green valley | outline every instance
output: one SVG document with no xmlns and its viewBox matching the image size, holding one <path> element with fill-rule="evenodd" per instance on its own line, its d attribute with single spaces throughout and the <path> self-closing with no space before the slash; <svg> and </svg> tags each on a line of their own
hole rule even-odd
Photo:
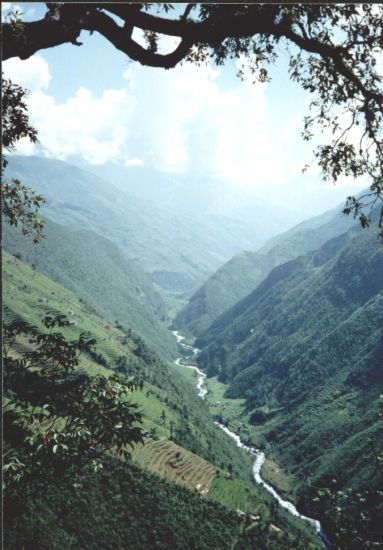
<svg viewBox="0 0 383 550">
<path fill-rule="evenodd" d="M 204 2 L 200 3 L 122 2 L 2 2 L 2 232 L 2 539 L 4 550 L 383 550 L 383 5 L 376 3 Z"/>
<path fill-rule="evenodd" d="M 148 539 L 149 527 L 135 540 L 132 530 L 140 529 L 135 513 L 137 497 L 145 507 L 155 506 L 166 525 L 171 529 L 174 537 L 184 538 L 183 542 L 178 541 L 175 547 L 188 548 L 184 533 L 185 525 L 176 527 L 184 512 L 185 506 L 190 507 L 188 525 L 193 525 L 199 513 L 208 514 L 201 525 L 201 547 L 208 547 L 209 537 L 226 532 L 227 541 L 241 539 L 243 527 L 247 521 L 243 548 L 252 548 L 253 540 L 268 541 L 277 549 L 287 548 L 285 540 L 294 548 L 308 544 L 313 550 L 318 546 L 306 528 L 288 517 L 288 513 L 275 511 L 271 514 L 271 498 L 253 485 L 250 475 L 251 464 L 250 457 L 236 448 L 227 436 L 214 426 L 207 406 L 197 397 L 194 386 L 176 367 L 168 366 L 146 347 L 143 341 L 131 331 L 104 320 L 86 302 L 13 256 L 4 252 L 4 320 L 25 319 L 31 325 L 39 326 L 41 318 L 48 312 L 69 312 L 71 322 L 61 330 L 65 337 L 72 337 L 84 332 L 97 340 L 96 352 L 81 356 L 80 367 L 91 375 L 101 374 L 107 376 L 115 371 L 134 378 L 144 385 L 131 396 L 144 415 L 142 425 L 147 434 L 145 445 L 138 444 L 133 451 L 133 462 L 139 466 L 121 464 L 113 458 L 102 474 L 83 473 L 78 477 L 80 485 L 74 489 L 63 480 L 57 479 L 58 486 L 49 488 L 44 499 L 27 499 L 25 512 L 20 516 L 6 518 L 8 547 L 13 548 L 23 544 L 41 544 L 49 532 L 52 546 L 82 547 L 83 539 L 73 520 L 59 520 L 57 515 L 66 501 L 81 509 L 80 517 L 87 521 L 98 521 L 89 505 L 101 507 L 104 518 L 103 527 L 97 536 L 102 540 L 110 532 L 112 519 L 100 500 L 102 494 L 115 503 L 110 505 L 114 515 L 122 513 L 122 504 L 130 519 L 126 526 L 116 532 L 120 545 L 128 536 L 132 548 L 144 539 L 148 548 L 162 540 L 161 529 L 153 540 Z M 111 483 L 111 476 L 122 476 L 134 490 L 128 494 Z M 185 486 L 187 490 L 177 489 L 168 482 L 157 480 L 150 472 Z M 21 338 L 15 345 L 14 352 L 28 350 L 28 341 Z M 151 486 L 156 486 L 159 500 L 148 500 Z M 250 517 L 237 515 L 237 508 L 259 518 L 255 523 Z M 167 515 L 173 505 L 178 509 L 171 521 Z M 159 517 L 155 514 L 151 520 L 154 530 Z M 82 509 L 81 500 L 86 493 L 87 505 Z M 34 529 L 29 528 L 33 516 L 37 522 Z M 23 542 L 22 536 L 29 537 L 30 543 Z M 270 529 L 270 524 L 277 526 L 278 530 Z"/>
</svg>

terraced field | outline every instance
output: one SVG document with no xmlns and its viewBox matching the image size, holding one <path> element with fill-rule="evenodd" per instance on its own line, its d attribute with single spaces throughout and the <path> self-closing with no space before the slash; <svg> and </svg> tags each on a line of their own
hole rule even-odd
<svg viewBox="0 0 383 550">
<path fill-rule="evenodd" d="M 188 451 L 169 440 L 162 439 L 158 441 L 149 441 L 142 445 L 137 446 L 133 453 L 133 459 L 141 465 L 151 471 L 169 479 L 176 483 L 186 486 L 197 491 L 202 495 L 206 495 L 210 490 L 215 474 L 215 468 L 208 462 L 202 458 Z"/>
</svg>

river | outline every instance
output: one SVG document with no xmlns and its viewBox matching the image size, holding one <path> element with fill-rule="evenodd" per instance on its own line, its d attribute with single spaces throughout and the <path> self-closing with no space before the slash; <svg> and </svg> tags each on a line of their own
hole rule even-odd
<svg viewBox="0 0 383 550">
<path fill-rule="evenodd" d="M 247 446 L 241 441 L 240 437 L 225 426 L 215 421 L 214 423 L 224 431 L 229 436 L 233 439 L 238 447 L 243 449 L 255 457 L 252 470 L 254 481 L 265 488 L 278 501 L 279 505 L 288 511 L 294 516 L 310 524 L 326 544 L 327 538 L 318 520 L 311 518 L 299 513 L 295 506 L 290 502 L 283 499 L 274 488 L 262 479 L 261 474 L 261 469 L 266 459 L 265 454 L 254 447 Z M 194 370 L 197 374 L 197 384 L 198 396 L 205 400 L 208 391 L 205 385 L 206 374 L 197 367 L 193 365 L 186 365 L 181 363 L 183 358 L 181 357 L 175 360 L 176 365 Z M 195 357 L 198 355 L 199 349 L 183 343 L 184 337 L 177 331 L 172 331 L 178 342 L 185 349 L 190 349 Z M 190 356 L 185 358 L 190 358 Z"/>
<path fill-rule="evenodd" d="M 208 392 L 207 388 L 203 386 L 205 386 L 205 380 L 207 375 L 197 367 L 193 365 L 189 365 L 181 364 L 183 358 L 181 356 L 175 360 L 175 364 L 182 367 L 187 368 L 194 370 L 197 374 L 197 384 L 198 396 L 203 399 L 204 399 Z M 194 357 L 196 357 L 200 350 L 198 348 L 194 348 L 182 342 L 186 338 L 177 331 L 172 331 L 178 342 L 185 349 L 190 349 L 192 352 Z M 191 357 L 190 356 L 185 358 L 187 359 Z"/>
</svg>

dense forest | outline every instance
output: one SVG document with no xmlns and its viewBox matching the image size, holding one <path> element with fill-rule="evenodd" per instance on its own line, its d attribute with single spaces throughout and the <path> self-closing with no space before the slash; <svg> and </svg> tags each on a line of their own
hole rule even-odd
<svg viewBox="0 0 383 550">
<path fill-rule="evenodd" d="M 24 514 L 12 523 L 12 528 L 6 523 L 5 546 L 14 549 L 22 547 L 27 549 L 42 548 L 130 548 L 134 549 L 145 548 L 203 549 L 208 550 L 212 548 L 229 549 L 233 547 L 250 550 L 257 546 L 274 550 L 320 548 L 315 544 L 309 542 L 302 537 L 291 536 L 286 531 L 282 537 L 265 522 L 252 522 L 249 517 L 240 517 L 233 511 L 201 498 L 190 491 L 160 479 L 131 465 L 125 465 L 110 460 L 99 474 L 84 473 L 76 487 L 70 483 L 46 487 L 32 486 L 35 491 L 44 491 L 44 497 L 37 497 L 27 502 Z"/>
<path fill-rule="evenodd" d="M 383 387 L 382 371 L 383 343 L 382 291 L 383 253 L 380 243 L 366 233 L 352 229 L 346 233 L 327 242 L 316 251 L 276 267 L 252 293 L 217 319 L 197 341 L 203 349 L 198 362 L 211 375 L 228 384 L 226 397 L 245 399 L 242 415 L 252 427 L 248 431 L 250 439 L 263 444 L 295 479 L 292 494 L 312 511 L 314 496 L 319 487 L 328 487 L 333 481 L 338 489 L 372 490 L 381 484 L 382 472 L 375 455 L 381 447 L 381 427 L 379 417 L 379 402 Z"/>
</svg>

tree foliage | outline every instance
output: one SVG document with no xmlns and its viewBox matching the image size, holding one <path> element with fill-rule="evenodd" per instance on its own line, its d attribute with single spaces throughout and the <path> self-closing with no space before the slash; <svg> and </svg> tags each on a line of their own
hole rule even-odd
<svg viewBox="0 0 383 550">
<path fill-rule="evenodd" d="M 26 93 L 24 89 L 19 86 L 14 84 L 9 80 L 3 78 L 2 85 L 2 145 L 8 150 L 13 150 L 16 141 L 24 137 L 29 138 L 34 144 L 37 140 L 37 132 L 34 128 L 30 126 L 27 113 L 25 99 Z"/>
<path fill-rule="evenodd" d="M 2 213 L 6 222 L 15 226 L 20 225 L 23 235 L 32 236 L 34 243 L 39 242 L 43 236 L 44 221 L 38 214 L 38 210 L 45 202 L 43 196 L 35 193 L 32 189 L 24 185 L 16 178 L 12 178 L 10 182 L 4 181 L 2 187 Z M 2 145 L 5 151 L 11 151 L 15 149 L 16 142 L 23 138 L 27 138 L 34 144 L 37 140 L 37 132 L 29 123 L 25 98 L 27 93 L 24 89 L 8 80 L 2 79 Z M 3 175 L 7 162 L 4 156 L 2 156 L 1 167 L 1 175 Z"/>
<path fill-rule="evenodd" d="M 169 69 L 184 61 L 200 64 L 212 59 L 219 66 L 229 59 L 240 63 L 239 75 L 243 77 L 245 65 L 256 80 L 265 81 L 269 79 L 268 68 L 284 50 L 289 58 L 289 76 L 312 95 L 308 116 L 304 118 L 303 138 L 308 141 L 314 137 L 314 128 L 324 135 L 325 143 L 317 145 L 315 156 L 325 179 L 335 182 L 342 176 L 367 177 L 370 186 L 368 192 L 360 198 L 349 197 L 344 212 L 357 216 L 363 226 L 369 225 L 371 207 L 383 201 L 382 164 L 383 152 L 382 141 L 383 95 L 381 87 L 382 77 L 379 61 L 383 44 L 383 6 L 376 4 L 233 4 L 217 3 L 187 4 L 183 14 L 171 4 L 129 3 L 47 3 L 47 12 L 42 20 L 24 23 L 18 15 L 3 24 L 4 46 L 3 50 L 4 60 L 14 56 L 26 59 L 39 50 L 67 43 L 81 45 L 78 39 L 82 31 L 97 32 L 133 60 L 148 66 Z M 168 53 L 161 53 L 157 45 L 161 36 L 176 37 L 178 44 Z M 145 36 L 146 46 L 139 44 L 132 35 L 135 28 Z M 377 223 L 382 231 L 383 222 L 383 206 Z"/>
<path fill-rule="evenodd" d="M 141 414 L 129 399 L 131 393 L 136 387 L 132 380 L 120 375 L 104 376 L 90 376 L 78 369 L 80 353 L 89 353 L 96 341 L 83 333 L 75 340 L 69 340 L 57 329 L 68 325 L 65 315 L 47 314 L 43 320 L 44 332 L 18 318 L 5 325 L 3 343 L 5 404 L 3 417 L 4 435 L 3 477 L 6 503 L 19 501 L 29 494 L 29 484 L 35 479 L 49 484 L 69 474 L 73 476 L 89 464 L 96 470 L 101 468 L 106 451 L 113 451 L 125 458 L 130 456 L 128 447 L 142 440 L 142 431 L 139 425 Z M 28 344 L 20 345 L 27 340 Z"/>
<path fill-rule="evenodd" d="M 244 550 L 264 549 L 273 550 L 319 550 L 320 546 L 298 532 L 284 532 L 283 536 L 270 526 L 270 521 L 262 517 L 256 524 L 248 517 L 241 517 L 234 511 L 200 496 L 186 488 L 163 479 L 131 464 L 125 464 L 109 458 L 103 470 L 97 473 L 87 470 L 83 475 L 81 485 L 74 487 L 69 483 L 63 484 L 60 491 L 51 486 L 47 487 L 43 498 L 29 498 L 26 504 L 26 513 L 15 518 L 5 518 L 4 546 L 7 550 L 32 549 L 58 549 L 73 550 L 84 549 L 175 550 L 229 550 L 233 548 Z M 277 518 L 279 526 L 281 516 Z"/>
<path fill-rule="evenodd" d="M 383 528 L 381 520 L 383 509 L 383 492 L 380 485 L 372 483 L 364 490 L 346 489 L 341 491 L 337 487 L 337 482 L 334 478 L 329 487 L 320 489 L 315 500 L 318 504 L 318 510 L 324 521 L 326 530 L 330 535 L 336 550 L 358 550 L 379 547 L 383 537 Z M 372 437 L 368 438 L 369 452 L 364 456 L 372 468 L 378 475 L 378 480 L 383 478 L 383 441 L 382 437 L 383 431 L 383 400 L 379 404 L 379 437 Z"/>
</svg>

